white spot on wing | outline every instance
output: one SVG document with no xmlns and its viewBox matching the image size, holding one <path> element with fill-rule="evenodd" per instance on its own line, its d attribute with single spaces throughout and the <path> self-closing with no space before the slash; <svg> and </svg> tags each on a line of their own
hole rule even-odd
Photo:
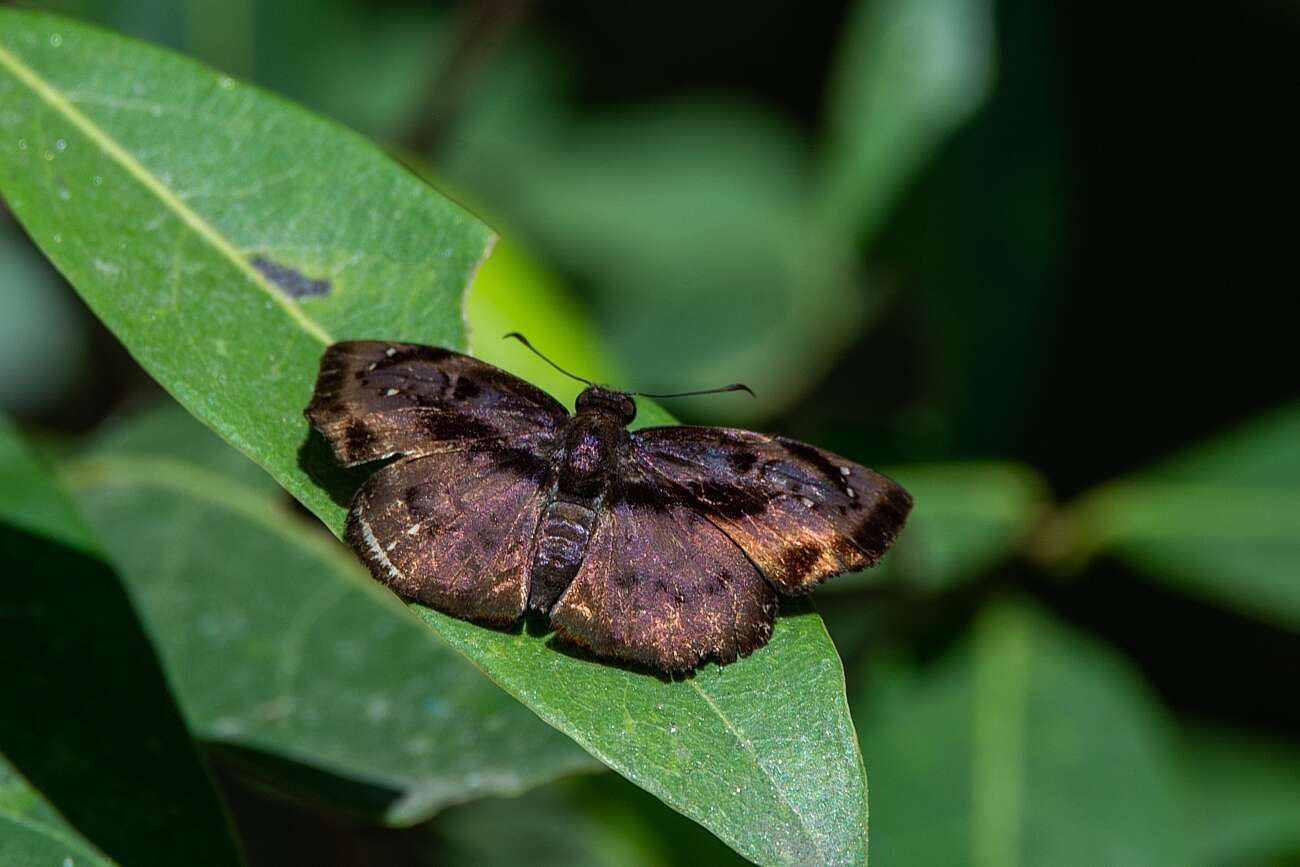
<svg viewBox="0 0 1300 867">
<path fill-rule="evenodd" d="M 850 468 L 846 466 L 841 466 L 837 468 L 843 477 L 848 477 L 851 472 Z"/>
<path fill-rule="evenodd" d="M 813 500 L 804 496 L 801 500 L 802 504 L 807 508 L 812 508 L 815 504 Z"/>
<path fill-rule="evenodd" d="M 385 395 L 390 397 L 395 395 L 399 393 L 399 390 L 396 388 L 390 388 L 385 391 Z"/>
<path fill-rule="evenodd" d="M 396 353 L 396 348 L 391 346 L 386 348 L 385 353 L 386 356 L 392 358 Z"/>
<path fill-rule="evenodd" d="M 422 524 L 418 522 L 409 527 L 405 532 L 407 536 L 413 536 L 417 534 L 421 528 Z"/>
</svg>

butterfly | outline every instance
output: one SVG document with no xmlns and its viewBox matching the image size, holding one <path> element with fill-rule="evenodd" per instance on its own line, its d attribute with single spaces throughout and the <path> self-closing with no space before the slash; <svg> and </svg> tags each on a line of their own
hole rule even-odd
<svg viewBox="0 0 1300 867">
<path fill-rule="evenodd" d="M 346 538 L 378 580 L 399 594 L 460 618 L 490 624 L 513 624 L 528 612 L 544 613 L 559 636 L 596 654 L 672 673 L 689 671 L 710 659 L 724 665 L 765 645 L 771 634 L 780 594 L 804 594 L 829 576 L 875 565 L 893 543 L 911 510 L 911 496 L 892 479 L 844 458 L 795 440 L 724 427 L 670 426 L 627 430 L 637 412 L 633 394 L 591 383 L 576 399 L 574 415 L 541 389 L 490 364 L 448 349 L 408 343 L 351 340 L 327 347 L 306 416 L 345 467 L 390 459 L 356 491 L 347 517 Z"/>
</svg>

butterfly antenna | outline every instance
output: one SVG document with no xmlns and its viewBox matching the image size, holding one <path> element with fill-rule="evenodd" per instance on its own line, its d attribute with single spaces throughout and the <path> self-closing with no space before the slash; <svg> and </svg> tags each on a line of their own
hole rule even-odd
<svg viewBox="0 0 1300 867">
<path fill-rule="evenodd" d="M 670 398 L 720 393 L 742 391 L 749 393 L 752 397 L 756 397 L 755 393 L 746 385 L 739 383 L 735 383 L 725 386 L 704 390 L 662 394 L 656 393 L 634 392 L 635 395 L 653 398 Z"/>
<path fill-rule="evenodd" d="M 548 358 L 538 350 L 521 334 L 517 332 L 510 332 L 503 336 L 503 339 L 513 338 L 517 340 L 553 368 L 564 375 L 587 385 L 593 385 L 591 381 L 578 376 L 564 369 Z"/>
</svg>

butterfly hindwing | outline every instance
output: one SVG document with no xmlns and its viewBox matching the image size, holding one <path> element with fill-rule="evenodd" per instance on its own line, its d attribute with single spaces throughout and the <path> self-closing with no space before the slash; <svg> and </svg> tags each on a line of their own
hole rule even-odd
<svg viewBox="0 0 1300 867">
<path fill-rule="evenodd" d="M 865 568 L 879 561 L 902 527 L 911 508 L 911 498 L 903 488 L 881 474 L 829 452 L 793 440 L 729 428 L 680 426 L 642 429 L 633 433 L 631 461 L 645 476 L 677 494 L 727 534 L 776 587 L 787 594 L 805 592 L 830 575 Z"/>
<path fill-rule="evenodd" d="M 520 618 L 527 601 L 529 572 L 537 526 L 546 498 L 542 485 L 549 472 L 545 456 L 530 449 L 526 439 L 509 448 L 471 448 L 459 452 L 401 459 L 375 472 L 355 495 L 348 517 L 346 536 L 377 578 L 403 596 L 423 602 L 449 614 L 478 621 L 508 623 Z"/>
<path fill-rule="evenodd" d="M 562 636 L 604 656 L 611 656 L 672 672 L 692 669 L 708 657 L 725 664 L 767 643 L 776 609 L 776 596 L 736 544 L 698 512 L 669 496 L 648 495 L 643 486 L 616 483 L 609 495 L 580 570 L 550 613 L 551 622 Z"/>
<path fill-rule="evenodd" d="M 349 466 L 399 454 L 422 455 L 459 450 L 472 443 L 509 442 L 518 437 L 552 433 L 569 416 L 565 409 L 542 390 L 492 365 L 450 350 L 414 344 L 374 341 L 350 341 L 332 344 L 323 355 L 315 391 L 305 415 L 331 445 L 340 463 Z"/>
</svg>

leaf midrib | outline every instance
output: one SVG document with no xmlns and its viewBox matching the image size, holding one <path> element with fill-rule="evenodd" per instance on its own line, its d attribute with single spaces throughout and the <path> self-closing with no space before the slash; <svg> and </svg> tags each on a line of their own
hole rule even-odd
<svg viewBox="0 0 1300 867">
<path fill-rule="evenodd" d="M 820 857 L 820 863 L 828 864 L 832 863 L 819 844 L 819 838 L 806 823 L 802 814 L 789 800 L 775 778 L 759 758 L 758 752 L 748 737 L 739 730 L 712 697 L 701 688 L 694 678 L 688 682 L 721 721 L 726 729 L 742 747 L 742 753 L 748 757 L 769 782 L 771 790 L 786 809 L 794 816 L 797 826 L 810 843 L 814 852 Z"/>
<path fill-rule="evenodd" d="M 5 47 L 0 44 L 0 65 L 53 110 L 65 118 L 103 152 L 158 198 L 164 208 L 172 212 L 239 270 L 250 283 L 272 298 L 302 330 L 324 345 L 332 344 L 335 340 L 326 329 L 304 313 L 302 309 L 268 282 L 239 251 L 235 244 L 183 201 L 110 135 L 83 113 L 53 85 L 43 78 Z"/>
</svg>

